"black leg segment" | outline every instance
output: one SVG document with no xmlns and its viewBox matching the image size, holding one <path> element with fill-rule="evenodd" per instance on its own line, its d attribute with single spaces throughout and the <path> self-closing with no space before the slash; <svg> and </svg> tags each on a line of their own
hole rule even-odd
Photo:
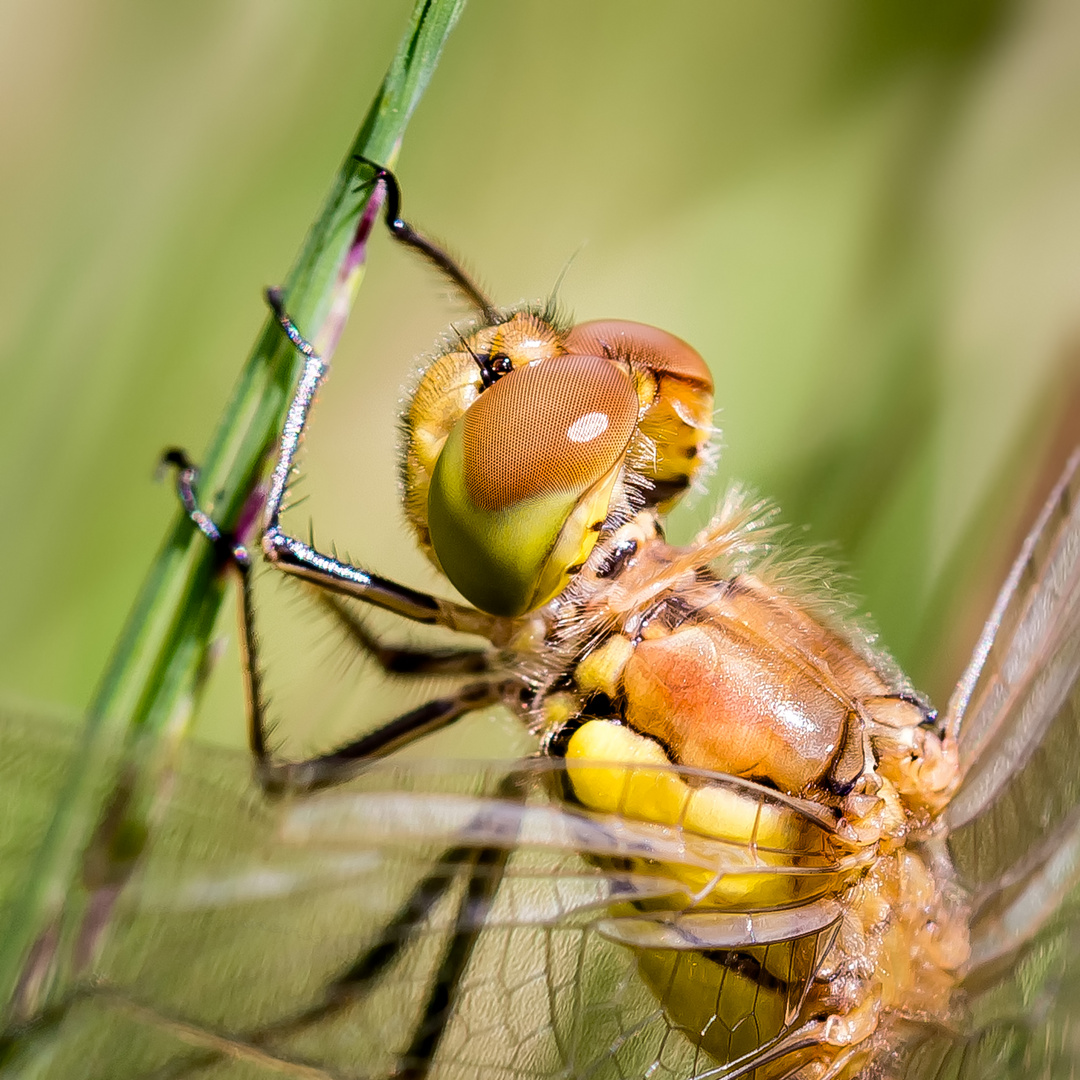
<svg viewBox="0 0 1080 1080">
<path fill-rule="evenodd" d="M 497 322 L 500 316 L 497 309 L 483 291 L 454 258 L 440 246 L 421 234 L 401 217 L 401 189 L 396 176 L 388 169 L 376 162 L 358 155 L 355 160 L 374 169 L 373 183 L 383 182 L 386 200 L 385 224 L 396 240 L 420 253 L 447 277 L 489 323 Z"/>
</svg>

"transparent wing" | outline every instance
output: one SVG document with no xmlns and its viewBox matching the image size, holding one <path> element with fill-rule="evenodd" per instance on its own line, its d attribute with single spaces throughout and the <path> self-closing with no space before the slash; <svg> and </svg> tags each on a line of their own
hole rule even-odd
<svg viewBox="0 0 1080 1080">
<path fill-rule="evenodd" d="M 1022 549 L 1001 592 L 970 665 L 950 703 L 946 724 L 958 737 L 963 782 L 945 813 L 949 848 L 960 882 L 972 893 L 971 956 L 961 988 L 968 1004 L 968 1027 L 956 1037 L 930 1035 L 905 1068 L 911 1077 L 1056 1076 L 1080 1072 L 1080 928 L 1077 891 L 1080 863 L 1080 454 L 1074 454 Z"/>
<path fill-rule="evenodd" d="M 1023 547 L 996 604 L 969 667 L 950 703 L 947 724 L 958 736 L 963 782 L 945 813 L 954 861 L 966 886 L 980 893 L 999 887 L 1010 873 L 1041 865 L 1067 841 L 1080 789 L 1075 763 L 1080 746 L 1080 725 L 1077 721 L 1080 634 L 1080 456 L 1072 459 Z"/>
<path fill-rule="evenodd" d="M 1073 721 L 1073 700 L 1080 662 L 1080 453 L 1073 456 L 1016 560 L 948 710 L 947 725 L 958 737 L 963 782 L 946 813 L 955 851 L 969 854 L 964 866 L 973 883 L 992 878 L 1011 862 L 1015 853 L 1060 820 L 1074 802 L 1077 785 L 1061 761 L 1070 762 L 1077 742 L 1077 726 Z M 964 830 L 979 819 L 983 826 Z"/>
<path fill-rule="evenodd" d="M 70 987 L 66 1006 L 18 1042 L 12 1075 L 129 1077 L 314 1075 L 388 1077 L 411 1044 L 452 935 L 475 930 L 478 942 L 455 998 L 433 1074 L 440 1077 L 685 1076 L 712 1074 L 717 1066 L 673 1027 L 656 995 L 641 981 L 633 949 L 650 948 L 678 963 L 702 949 L 749 949 L 765 967 L 795 969 L 791 938 L 804 937 L 803 982 L 793 977 L 782 1006 L 792 1015 L 841 914 L 830 889 L 846 866 L 819 811 L 742 781 L 724 780 L 734 789 L 799 816 L 803 839 L 792 853 L 690 835 L 684 829 L 580 812 L 545 794 L 562 782 L 558 762 L 414 763 L 372 770 L 346 789 L 291 803 L 269 803 L 253 792 L 244 756 L 190 747 L 177 768 L 171 795 L 145 861 L 113 908 L 109 933 L 90 982 Z M 42 722 L 4 721 L 3 791 L 29 809 L 4 836 L 3 863 L 16 875 L 28 865 L 35 824 L 45 820 L 49 796 L 35 763 L 62 759 L 52 749 L 71 741 Z M 808 902 L 749 905 L 738 917 L 681 910 L 669 902 L 650 912 L 648 901 L 685 892 L 688 868 L 712 881 L 774 874 L 786 853 Z M 466 867 L 482 852 L 508 852 L 505 871 L 481 866 L 474 879 L 498 875 L 499 891 L 490 905 L 468 900 Z M 357 992 L 341 977 L 381 951 L 385 967 Z M 725 1018 L 747 1038 L 749 1016 Z"/>
</svg>

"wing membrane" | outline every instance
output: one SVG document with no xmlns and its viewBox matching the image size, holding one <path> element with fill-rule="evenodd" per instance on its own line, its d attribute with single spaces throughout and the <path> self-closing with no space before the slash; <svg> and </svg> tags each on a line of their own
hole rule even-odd
<svg viewBox="0 0 1080 1080">
<path fill-rule="evenodd" d="M 896 1074 L 910 1080 L 974 1080 L 985 1076 L 1074 1076 L 1080 1067 L 1076 1004 L 1080 997 L 1080 927 L 1076 884 L 1080 877 L 1080 510 L 1080 453 L 1074 454 L 1025 543 L 1000 594 L 969 667 L 950 703 L 946 724 L 958 739 L 963 782 L 944 814 L 950 852 L 960 880 L 972 892 L 971 955 L 961 987 L 968 1019 L 961 1032 L 928 1029 L 896 1060 Z"/>
<path fill-rule="evenodd" d="M 590 815 L 546 797 L 562 766 L 554 762 L 461 764 L 422 761 L 371 771 L 344 791 L 274 804 L 253 793 L 247 757 L 191 746 L 178 763 L 171 796 L 146 858 L 113 910 L 109 935 L 93 969 L 97 983 L 23 1049 L 18 1066 L 45 1076 L 270 1076 L 284 1062 L 316 1066 L 326 1075 L 389 1076 L 406 1045 L 449 935 L 460 922 L 463 879 L 456 863 L 440 863 L 449 847 L 468 852 L 501 847 L 513 852 L 493 907 L 476 911 L 476 929 L 483 931 L 461 987 L 435 1075 L 483 1078 L 634 1075 L 687 1076 L 716 1067 L 669 1023 L 622 941 L 664 949 L 692 934 L 711 945 L 782 949 L 785 936 L 828 930 L 838 913 L 826 902 L 771 913 L 746 911 L 736 923 L 718 916 L 618 919 L 611 905 L 662 898 L 686 888 L 662 870 L 666 862 L 708 866 L 717 875 L 752 872 L 758 856 L 749 848 L 609 815 Z M 364 995 L 308 1025 L 283 1023 L 319 1006 L 330 983 L 376 943 L 426 877 L 442 872 L 450 883 L 416 925 L 401 930 L 393 965 Z M 38 724 L 5 724 L 13 761 L 37 760 L 37 746 L 52 736 Z M 743 781 L 723 781 L 802 815 L 804 829 L 827 833 L 820 811 Z M 824 855 L 825 843 L 794 873 L 834 875 L 844 857 Z M 760 873 L 776 873 L 777 867 L 761 861 Z M 793 983 L 788 1009 L 802 991 Z"/>
<path fill-rule="evenodd" d="M 946 820 L 953 834 L 1001 801 L 1004 792 L 1025 770 L 1039 751 L 1055 751 L 1056 740 L 1075 733 L 1075 724 L 1070 725 L 1075 686 L 1080 668 L 1080 452 L 1072 458 L 1018 556 L 948 709 L 946 727 L 958 737 L 963 784 L 946 811 Z M 1020 815 L 1022 798 L 1040 819 L 1039 796 L 1051 793 L 1036 786 L 1047 763 L 1039 763 L 1028 782 L 1016 788 L 1010 798 Z"/>
</svg>

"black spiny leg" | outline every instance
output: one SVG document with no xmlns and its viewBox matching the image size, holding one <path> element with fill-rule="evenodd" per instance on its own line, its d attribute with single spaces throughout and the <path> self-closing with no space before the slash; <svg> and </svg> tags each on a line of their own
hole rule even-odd
<svg viewBox="0 0 1080 1080">
<path fill-rule="evenodd" d="M 457 261 L 442 247 L 426 237 L 401 217 L 401 191 L 399 183 L 393 172 L 373 160 L 357 155 L 355 160 L 374 169 L 374 174 L 371 183 L 383 183 L 386 197 L 385 224 L 394 238 L 405 246 L 417 251 L 437 268 L 465 297 L 488 323 L 498 322 L 500 317 L 498 310 L 478 285 Z"/>
<path fill-rule="evenodd" d="M 350 642 L 377 662 L 385 673 L 395 676 L 436 676 L 473 675 L 492 671 L 492 655 L 490 649 L 476 648 L 427 648 L 417 649 L 386 644 L 368 628 L 364 620 L 337 595 L 321 590 L 316 594 L 319 603 L 345 632 Z"/>
<path fill-rule="evenodd" d="M 299 762 L 274 760 L 268 741 L 268 727 L 259 666 L 251 576 L 251 560 L 246 549 L 218 527 L 200 507 L 196 493 L 197 471 L 182 451 L 168 450 L 163 460 L 177 469 L 177 489 L 183 506 L 200 531 L 213 543 L 223 561 L 236 571 L 240 593 L 240 637 L 247 694 L 249 747 L 255 760 L 256 779 L 268 793 L 312 791 L 346 781 L 367 764 L 385 756 L 423 736 L 440 729 L 471 712 L 506 699 L 517 683 L 493 674 L 399 716 L 380 727 L 325 754 Z"/>
<path fill-rule="evenodd" d="M 438 598 L 378 576 L 319 551 L 309 544 L 286 533 L 282 526 L 281 516 L 288 483 L 293 472 L 299 447 L 316 393 L 327 375 L 327 365 L 298 330 L 284 309 L 280 293 L 269 289 L 267 299 L 285 333 L 305 358 L 305 364 L 288 411 L 267 496 L 262 544 L 264 556 L 276 568 L 329 591 L 363 601 L 414 621 L 492 638 L 501 628 L 501 621 L 469 606 Z"/>
<path fill-rule="evenodd" d="M 171 466 L 176 469 L 176 485 L 179 499 L 187 515 L 213 546 L 223 564 L 231 564 L 244 576 L 251 568 L 251 559 L 248 550 L 232 536 L 222 531 L 213 520 L 200 507 L 195 491 L 198 475 L 198 469 L 183 449 L 174 447 L 163 452 L 160 463 L 161 467 Z"/>
<path fill-rule="evenodd" d="M 408 1045 L 391 1076 L 393 1080 L 426 1080 L 457 1003 L 462 979 L 503 878 L 517 832 L 503 836 L 498 846 L 478 848 L 459 845 L 444 852 L 430 872 L 418 883 L 391 921 L 380 931 L 379 938 L 326 985 L 320 1001 L 298 1013 L 247 1031 L 217 1038 L 221 1048 L 202 1049 L 168 1063 L 142 1080 L 177 1080 L 217 1064 L 226 1056 L 235 1056 L 231 1046 L 264 1052 L 267 1058 L 280 1061 L 287 1076 L 291 1058 L 276 1058 L 275 1045 L 335 1016 L 363 1000 L 398 959 L 462 873 L 466 877 L 443 952 Z M 500 784 L 495 797 L 520 802 L 524 798 L 520 774 L 510 774 Z M 192 1038 L 192 1042 L 204 1047 L 209 1040 Z"/>
<path fill-rule="evenodd" d="M 267 743 L 267 724 L 258 659 L 250 554 L 203 511 L 196 495 L 197 471 L 183 451 L 168 450 L 163 461 L 177 469 L 177 488 L 181 502 L 192 521 L 214 546 L 223 562 L 235 569 L 240 589 L 241 642 L 248 701 L 249 745 L 256 762 L 256 776 L 266 791 L 313 790 L 346 780 L 367 762 L 390 753 L 417 738 L 445 726 L 469 712 L 508 698 L 516 685 L 493 674 L 393 720 L 380 729 L 314 759 L 298 762 L 274 762 Z M 327 366 L 285 313 L 280 294 L 270 289 L 266 297 L 287 336 L 306 360 L 289 409 L 267 495 L 262 549 L 271 565 L 330 594 L 346 595 L 414 620 L 489 637 L 500 621 L 469 607 L 413 590 L 322 553 L 283 531 L 281 517 L 286 491 L 314 398 L 327 373 Z M 456 658 L 429 661 L 433 666 L 461 664 L 464 672 L 476 660 Z M 335 612 L 342 620 L 340 604 Z"/>
<path fill-rule="evenodd" d="M 425 1080 L 457 1004 L 461 982 L 503 877 L 514 839 L 508 836 L 506 843 L 497 847 L 477 849 L 458 847 L 444 852 L 434 870 L 421 881 L 391 922 L 383 929 L 377 942 L 365 951 L 327 986 L 320 1003 L 301 1013 L 245 1035 L 245 1041 L 260 1045 L 296 1034 L 331 1017 L 361 1000 L 395 961 L 462 871 L 467 874 L 450 934 L 412 1036 L 393 1074 L 394 1080 Z M 516 778 L 510 777 L 502 784 L 498 796 L 521 798 L 516 791 Z"/>
</svg>

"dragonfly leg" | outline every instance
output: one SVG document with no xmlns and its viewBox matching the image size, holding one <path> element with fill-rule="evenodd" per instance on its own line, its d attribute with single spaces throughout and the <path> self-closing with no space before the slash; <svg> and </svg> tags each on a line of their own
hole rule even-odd
<svg viewBox="0 0 1080 1080">
<path fill-rule="evenodd" d="M 398 676 L 441 676 L 479 674 L 491 670 L 493 659 L 490 649 L 458 648 L 436 648 L 418 649 L 390 645 L 384 642 L 368 628 L 364 620 L 337 595 L 320 590 L 317 594 L 318 601 L 346 633 L 350 642 L 375 660 L 386 674 Z"/>
<path fill-rule="evenodd" d="M 463 604 L 445 600 L 379 576 L 324 553 L 285 532 L 281 524 L 284 501 L 314 397 L 328 371 L 328 365 L 300 333 L 284 309 L 280 292 L 268 289 L 267 300 L 288 337 L 306 359 L 286 419 L 266 501 L 262 547 L 265 558 L 275 568 L 329 592 L 347 596 L 394 613 L 409 620 L 494 639 L 501 635 L 504 621 Z M 163 454 L 162 463 L 177 469 L 176 485 L 180 500 L 190 519 L 218 551 L 223 561 L 233 565 L 244 579 L 251 568 L 250 552 L 203 510 L 196 495 L 198 470 L 183 451 L 172 447 Z"/>
<path fill-rule="evenodd" d="M 400 243 L 418 252 L 432 263 L 468 300 L 488 322 L 496 322 L 499 318 L 498 310 L 465 269 L 444 249 L 425 236 L 400 217 L 401 193 L 400 185 L 394 173 L 377 162 L 359 155 L 353 159 L 373 169 L 374 173 L 371 183 L 383 183 L 386 201 L 385 223 L 392 236 Z"/>
<path fill-rule="evenodd" d="M 256 779 L 268 794 L 311 791 L 345 782 L 369 763 L 451 723 L 472 711 L 507 700 L 519 684 L 500 675 L 467 684 L 448 695 L 431 701 L 396 718 L 374 730 L 327 753 L 302 761 L 276 761 L 268 743 L 268 723 L 259 662 L 252 583 L 252 562 L 246 549 L 222 529 L 200 508 L 195 489 L 197 470 L 181 450 L 167 450 L 162 462 L 176 468 L 178 496 L 192 520 L 215 547 L 223 561 L 236 571 L 239 589 L 240 637 L 247 702 L 249 747 L 254 758 Z M 430 665 L 430 672 L 468 673 L 478 661 L 467 651 L 441 655 L 388 649 L 387 663 Z"/>
<path fill-rule="evenodd" d="M 246 688 L 249 745 L 255 761 L 256 780 L 270 794 L 309 792 L 347 781 L 366 765 L 481 708 L 509 700 L 520 687 L 518 681 L 501 675 L 465 684 L 447 696 L 434 699 L 327 753 L 302 761 L 276 761 L 268 744 L 268 725 L 254 622 L 254 608 L 249 568 L 239 564 L 241 647 Z"/>
<path fill-rule="evenodd" d="M 182 448 L 172 447 L 163 452 L 160 461 L 160 468 L 173 467 L 176 471 L 176 486 L 178 497 L 188 517 L 211 544 L 224 564 L 231 564 L 242 570 L 250 567 L 251 560 L 249 551 L 230 533 L 220 528 L 217 524 L 201 507 L 196 492 L 199 470 Z"/>
<path fill-rule="evenodd" d="M 463 977 L 503 877 L 514 839 L 510 837 L 499 847 L 475 849 L 460 847 L 445 850 L 434 869 L 418 883 L 393 919 L 381 931 L 378 939 L 325 987 L 321 1001 L 302 1012 L 245 1034 L 245 1041 L 255 1045 L 264 1045 L 299 1033 L 338 1014 L 363 999 L 383 974 L 387 972 L 463 871 L 467 874 L 453 919 L 450 934 L 409 1043 L 399 1060 L 391 1080 L 425 1080 L 454 1012 Z M 499 796 L 522 799 L 514 777 L 508 777 L 500 787 Z"/>
<path fill-rule="evenodd" d="M 389 969 L 418 928 L 424 924 L 462 870 L 468 873 L 453 919 L 453 927 L 408 1047 L 401 1056 L 394 1080 L 425 1080 L 451 1018 L 461 989 L 461 982 L 503 877 L 516 837 L 508 835 L 500 846 L 479 848 L 455 847 L 443 852 L 435 868 L 419 883 L 393 919 L 383 929 L 377 941 L 367 949 L 327 987 L 320 1004 L 296 1016 L 257 1033 L 256 1043 L 272 1037 L 296 1032 L 330 1016 L 362 998 L 379 976 Z M 520 801 L 524 798 L 519 776 L 512 774 L 502 779 L 497 792 L 499 798 Z"/>
<path fill-rule="evenodd" d="M 267 299 L 286 335 L 306 360 L 287 415 L 267 496 L 262 544 L 264 556 L 276 568 L 334 593 L 351 597 L 395 613 L 416 622 L 440 626 L 493 639 L 498 637 L 503 628 L 503 621 L 466 605 L 438 598 L 381 577 L 321 552 L 310 545 L 286 533 L 280 522 L 288 482 L 294 470 L 296 457 L 316 392 L 326 377 L 328 366 L 301 334 L 285 311 L 280 293 L 268 289 Z"/>
<path fill-rule="evenodd" d="M 466 684 L 453 693 L 430 701 L 397 717 L 374 730 L 327 753 L 302 761 L 275 761 L 267 743 L 267 725 L 257 682 L 252 692 L 251 667 L 244 665 L 249 672 L 250 722 L 249 738 L 256 765 L 256 779 L 269 794 L 310 792 L 348 781 L 367 765 L 481 708 L 506 701 L 521 685 L 515 680 L 498 677 Z"/>
<path fill-rule="evenodd" d="M 422 1080 L 426 1078 L 454 1011 L 464 974 L 483 928 L 483 923 L 501 883 L 509 856 L 508 847 L 482 849 L 475 853 L 470 874 L 457 915 L 455 929 L 444 953 L 412 1040 L 402 1057 L 396 1077 L 402 1080 Z"/>
<path fill-rule="evenodd" d="M 213 1067 L 230 1058 L 271 1066 L 289 1077 L 334 1076 L 325 1066 L 312 1066 L 279 1049 L 284 1042 L 360 1003 L 395 963 L 457 881 L 465 877 L 449 926 L 448 936 L 431 985 L 419 1013 L 408 1045 L 400 1057 L 390 1080 L 425 1080 L 453 1014 L 463 977 L 504 874 L 515 837 L 508 835 L 499 847 L 454 847 L 443 852 L 432 869 L 418 882 L 392 919 L 382 928 L 376 940 L 325 985 L 319 1001 L 296 1014 L 237 1033 L 220 1032 L 149 1007 L 106 986 L 83 989 L 65 1003 L 64 1015 L 79 1000 L 98 997 L 167 1031 L 196 1049 L 172 1060 L 144 1080 L 179 1080 Z M 519 776 L 513 774 L 503 779 L 497 793 L 500 798 L 523 799 Z M 54 1026 L 64 1017 L 60 1014 L 52 1018 Z"/>
</svg>

